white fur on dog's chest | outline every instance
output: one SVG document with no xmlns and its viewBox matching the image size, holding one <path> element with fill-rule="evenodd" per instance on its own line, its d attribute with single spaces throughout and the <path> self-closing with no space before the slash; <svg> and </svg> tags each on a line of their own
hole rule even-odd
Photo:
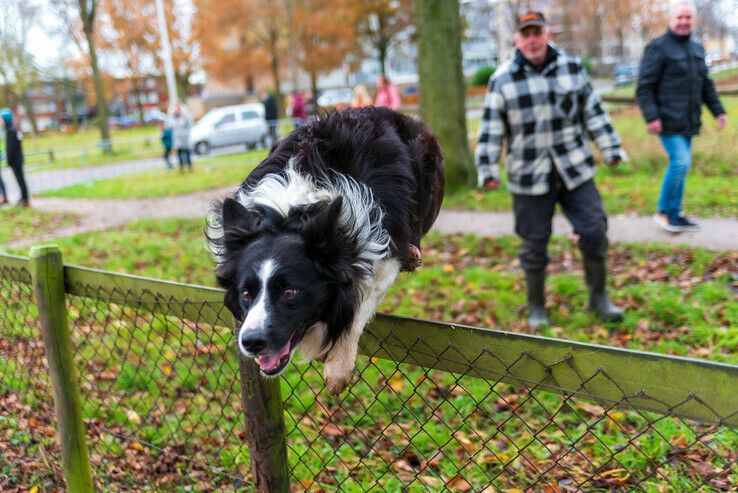
<svg viewBox="0 0 738 493">
<path fill-rule="evenodd" d="M 338 220 L 338 225 L 348 236 L 357 238 L 360 264 L 356 265 L 363 269 L 379 260 L 388 258 L 390 254 L 390 237 L 382 223 L 384 212 L 369 188 L 350 177 L 339 173 L 333 173 L 318 180 L 297 171 L 295 158 L 291 158 L 285 170 L 284 176 L 276 174 L 268 174 L 253 188 L 239 190 L 238 201 L 248 209 L 256 205 L 268 207 L 280 213 L 283 217 L 287 217 L 291 209 L 324 201 L 330 201 L 339 197 L 343 197 L 343 205 Z"/>
</svg>

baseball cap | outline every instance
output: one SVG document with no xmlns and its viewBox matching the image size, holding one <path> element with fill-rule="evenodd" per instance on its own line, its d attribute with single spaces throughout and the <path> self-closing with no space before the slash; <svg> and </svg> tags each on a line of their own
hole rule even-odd
<svg viewBox="0 0 738 493">
<path fill-rule="evenodd" d="M 535 26 L 542 27 L 546 25 L 546 21 L 545 18 L 541 12 L 531 11 L 527 11 L 518 17 L 517 24 L 517 29 L 518 31 L 522 30 L 527 27 L 531 26 Z"/>
</svg>

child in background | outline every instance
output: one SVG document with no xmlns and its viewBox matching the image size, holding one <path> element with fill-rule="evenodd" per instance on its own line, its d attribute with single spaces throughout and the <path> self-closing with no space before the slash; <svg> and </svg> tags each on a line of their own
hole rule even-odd
<svg viewBox="0 0 738 493">
<path fill-rule="evenodd" d="M 170 156 L 172 149 L 173 145 L 172 130 L 170 126 L 166 122 L 162 122 L 161 125 L 162 128 L 161 133 L 161 140 L 164 150 L 163 156 L 166 164 L 167 169 L 173 169 L 173 165 L 170 160 Z"/>
</svg>

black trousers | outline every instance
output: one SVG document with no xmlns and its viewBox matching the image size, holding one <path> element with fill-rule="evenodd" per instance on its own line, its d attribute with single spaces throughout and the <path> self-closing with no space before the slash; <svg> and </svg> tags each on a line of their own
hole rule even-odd
<svg viewBox="0 0 738 493">
<path fill-rule="evenodd" d="M 7 194 L 6 189 L 4 183 L 2 179 L 2 175 L 0 173 L 0 194 L 3 198 L 3 200 L 7 200 Z"/>
<path fill-rule="evenodd" d="M 186 149 L 177 149 L 178 162 L 181 170 L 186 166 L 190 169 L 192 169 L 191 154 L 190 149 Z"/>
<path fill-rule="evenodd" d="M 273 147 L 276 143 L 278 139 L 277 125 L 275 124 L 271 124 L 270 122 L 269 127 L 269 132 L 271 139 L 271 144 Z"/>
<path fill-rule="evenodd" d="M 556 204 L 560 204 L 564 214 L 572 225 L 575 233 L 579 236 L 579 247 L 583 255 L 591 258 L 602 259 L 606 257 L 608 248 L 607 229 L 607 217 L 602 206 L 601 198 L 592 179 L 573 190 L 568 190 L 555 170 L 552 174 L 549 191 L 546 195 L 533 196 L 513 194 L 513 205 L 515 220 L 515 231 L 523 240 L 519 253 L 520 264 L 524 270 L 543 270 L 549 262 L 547 245 L 552 232 L 552 221 Z"/>
<path fill-rule="evenodd" d="M 21 199 L 25 201 L 29 201 L 29 196 L 22 165 L 10 165 L 11 170 L 12 170 L 18 184 L 21 194 Z"/>
</svg>

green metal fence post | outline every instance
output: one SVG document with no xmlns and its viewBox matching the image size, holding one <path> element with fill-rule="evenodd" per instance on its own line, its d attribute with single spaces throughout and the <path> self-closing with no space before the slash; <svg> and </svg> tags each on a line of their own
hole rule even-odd
<svg viewBox="0 0 738 493">
<path fill-rule="evenodd" d="M 62 456 L 62 465 L 68 493 L 85 493 L 94 491 L 86 441 L 85 429 L 81 411 L 78 383 L 78 377 L 73 364 L 72 348 L 65 301 L 64 268 L 60 250 L 54 245 L 33 247 L 30 251 L 30 267 L 43 335 L 43 340 L 54 392 L 55 411 L 58 421 L 58 430 Z"/>
<path fill-rule="evenodd" d="M 266 379 L 262 377 L 258 366 L 253 360 L 244 358 L 239 352 L 239 364 L 247 442 L 251 458 L 252 472 L 256 491 L 260 493 L 290 493 L 289 467 L 288 466 L 283 404 L 280 387 L 280 378 L 272 378 Z"/>
</svg>

